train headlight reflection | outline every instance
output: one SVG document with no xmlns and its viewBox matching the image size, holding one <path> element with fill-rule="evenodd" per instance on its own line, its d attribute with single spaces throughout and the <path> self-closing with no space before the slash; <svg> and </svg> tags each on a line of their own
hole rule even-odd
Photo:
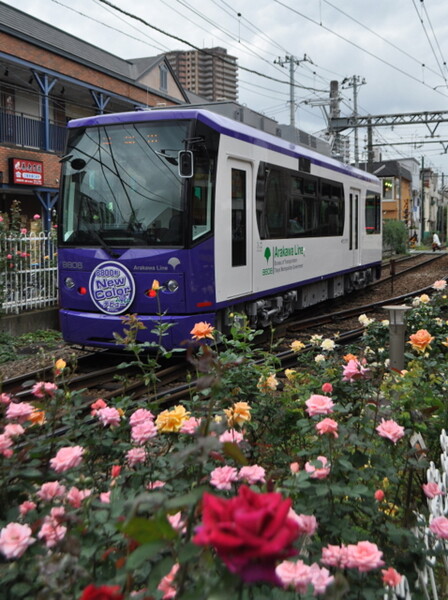
<svg viewBox="0 0 448 600">
<path fill-rule="evenodd" d="M 70 277 L 66 277 L 64 281 L 65 286 L 69 289 L 73 289 L 75 286 L 76 285 L 74 280 Z"/>
<path fill-rule="evenodd" d="M 175 280 L 169 280 L 167 284 L 166 285 L 167 290 L 173 293 L 175 292 L 179 289 L 179 285 L 177 281 Z"/>
</svg>

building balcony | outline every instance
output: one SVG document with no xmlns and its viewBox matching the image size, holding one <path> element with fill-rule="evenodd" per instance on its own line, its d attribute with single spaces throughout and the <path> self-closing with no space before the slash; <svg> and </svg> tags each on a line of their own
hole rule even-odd
<svg viewBox="0 0 448 600">
<path fill-rule="evenodd" d="M 0 110 L 0 143 L 38 150 L 45 150 L 45 124 L 43 119 L 9 111 Z M 49 126 L 49 137 L 47 150 L 53 151 L 61 154 L 64 150 L 66 139 L 66 130 L 65 126 L 58 125 L 50 121 Z"/>
</svg>

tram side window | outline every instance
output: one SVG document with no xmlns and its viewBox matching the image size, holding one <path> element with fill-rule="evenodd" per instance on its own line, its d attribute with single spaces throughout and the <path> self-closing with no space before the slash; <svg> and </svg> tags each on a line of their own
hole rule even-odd
<svg viewBox="0 0 448 600">
<path fill-rule="evenodd" d="M 211 231 L 212 225 L 212 202 L 213 194 L 212 171 L 212 166 L 196 157 L 196 167 L 192 191 L 192 205 L 191 209 L 192 219 L 192 240 L 195 241 Z"/>
<path fill-rule="evenodd" d="M 247 264 L 247 254 L 246 249 L 247 243 L 246 228 L 247 210 L 246 187 L 246 172 L 239 169 L 232 169 L 232 261 L 232 266 L 243 266 Z"/>
<path fill-rule="evenodd" d="M 287 194 L 283 184 L 283 175 L 282 170 L 272 169 L 267 177 L 265 196 L 265 205 L 266 225 L 268 234 L 268 238 L 272 239 L 285 237 L 285 214 Z"/>
<path fill-rule="evenodd" d="M 337 236 L 342 235 L 344 222 L 344 204 L 343 185 L 323 180 L 321 182 L 319 210 L 319 234 L 325 236 Z"/>
<path fill-rule="evenodd" d="M 376 193 L 371 191 L 367 191 L 366 196 L 366 206 L 365 213 L 366 233 L 369 234 L 377 234 L 381 233 L 381 200 L 380 195 Z"/>
</svg>

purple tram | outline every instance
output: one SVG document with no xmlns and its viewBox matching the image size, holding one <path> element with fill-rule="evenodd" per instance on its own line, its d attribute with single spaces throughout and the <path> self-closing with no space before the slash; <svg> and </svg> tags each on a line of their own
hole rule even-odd
<svg viewBox="0 0 448 600">
<path fill-rule="evenodd" d="M 114 332 L 123 333 L 122 316 L 136 312 L 146 327 L 139 332 L 139 342 L 159 342 L 154 326 L 161 322 L 171 324 L 161 342 L 166 349 L 182 348 L 196 322 L 205 321 L 224 331 L 231 312 L 245 312 L 253 327 L 264 327 L 284 321 L 294 311 L 365 286 L 379 276 L 382 252 L 380 190 L 379 180 L 374 176 L 316 152 L 206 110 L 184 107 L 102 115 L 69 121 L 67 153 L 62 159 L 62 176 L 58 226 L 59 248 L 60 321 L 64 339 L 70 343 L 102 347 L 116 347 Z M 156 298 L 150 292 L 154 279 L 162 286 Z"/>
</svg>

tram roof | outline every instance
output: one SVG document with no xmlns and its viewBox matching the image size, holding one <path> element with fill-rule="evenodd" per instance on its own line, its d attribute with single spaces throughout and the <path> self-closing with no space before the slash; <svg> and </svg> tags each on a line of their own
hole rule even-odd
<svg viewBox="0 0 448 600">
<path fill-rule="evenodd" d="M 313 164 L 331 169 L 359 179 L 378 184 L 379 180 L 375 175 L 321 154 L 306 147 L 291 142 L 230 118 L 208 110 L 182 106 L 178 108 L 158 108 L 146 110 L 104 114 L 72 120 L 67 124 L 68 128 L 87 127 L 167 120 L 178 120 L 197 119 L 222 134 L 293 157 L 302 157 L 308 159 Z"/>
</svg>

